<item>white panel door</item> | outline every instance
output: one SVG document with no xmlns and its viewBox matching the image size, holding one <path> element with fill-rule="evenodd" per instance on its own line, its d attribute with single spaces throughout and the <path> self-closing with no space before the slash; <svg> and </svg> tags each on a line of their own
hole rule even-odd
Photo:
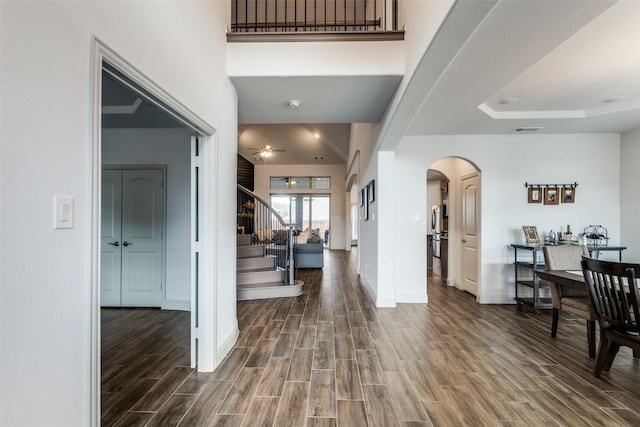
<svg viewBox="0 0 640 427">
<path fill-rule="evenodd" d="M 478 251 L 479 229 L 479 214 L 480 210 L 479 201 L 479 178 L 478 174 L 473 174 L 462 178 L 462 267 L 463 281 L 462 285 L 464 290 L 477 296 L 478 292 Z"/>
<path fill-rule="evenodd" d="M 160 307 L 162 303 L 164 208 L 163 171 L 159 170 L 124 170 L 122 174 L 122 198 L 123 202 L 122 211 L 122 287 L 121 306 L 147 307 Z"/>
<path fill-rule="evenodd" d="M 101 258 L 101 307 L 161 307 L 164 275 L 164 235 L 165 207 L 163 183 L 165 171 L 148 169 L 135 170 L 103 169 L 102 178 L 101 211 L 102 215 Z"/>
<path fill-rule="evenodd" d="M 102 306 L 120 306 L 121 302 L 121 199 L 121 188 L 122 170 L 102 170 L 101 216 L 101 256 L 100 279 L 100 297 Z"/>
</svg>

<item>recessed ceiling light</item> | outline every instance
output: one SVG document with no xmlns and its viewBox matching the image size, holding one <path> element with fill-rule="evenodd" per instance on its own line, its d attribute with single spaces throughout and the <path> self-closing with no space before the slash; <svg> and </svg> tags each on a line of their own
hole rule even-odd
<svg viewBox="0 0 640 427">
<path fill-rule="evenodd" d="M 320 137 L 319 133 L 316 132 L 314 135 L 317 139 L 318 138 Z"/>
<path fill-rule="evenodd" d="M 626 99 L 626 96 L 616 96 L 608 98 L 602 100 L 602 103 L 606 104 L 610 103 L 614 103 L 622 101 Z"/>
</svg>

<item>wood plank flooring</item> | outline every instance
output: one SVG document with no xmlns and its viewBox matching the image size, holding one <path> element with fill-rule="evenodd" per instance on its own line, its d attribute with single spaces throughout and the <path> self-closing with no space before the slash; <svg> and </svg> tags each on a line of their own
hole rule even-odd
<svg viewBox="0 0 640 427">
<path fill-rule="evenodd" d="M 550 312 L 539 314 L 517 310 L 515 305 L 479 305 L 471 295 L 430 280 L 428 304 L 400 304 L 394 309 L 376 309 L 370 301 L 355 272 L 355 252 L 326 251 L 324 270 L 300 270 L 300 277 L 305 283 L 303 295 L 296 298 L 238 302 L 237 311 L 240 333 L 237 344 L 214 373 L 199 373 L 189 368 L 189 313 L 154 310 L 103 309 L 102 316 L 102 422 L 104 426 L 399 426 L 640 426 L 640 361 L 633 358 L 629 349 L 621 349 L 610 372 L 597 379 L 592 376 L 593 361 L 587 357 L 586 328 L 582 320 L 561 314 L 557 338 L 550 338 Z"/>
</svg>

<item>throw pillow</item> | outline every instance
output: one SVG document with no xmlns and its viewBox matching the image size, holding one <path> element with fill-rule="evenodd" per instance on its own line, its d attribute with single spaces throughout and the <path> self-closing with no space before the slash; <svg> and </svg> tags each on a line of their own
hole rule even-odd
<svg viewBox="0 0 640 427">
<path fill-rule="evenodd" d="M 313 229 L 308 239 L 307 238 L 307 243 L 322 243 L 322 239 L 319 234 L 319 229 Z"/>
</svg>

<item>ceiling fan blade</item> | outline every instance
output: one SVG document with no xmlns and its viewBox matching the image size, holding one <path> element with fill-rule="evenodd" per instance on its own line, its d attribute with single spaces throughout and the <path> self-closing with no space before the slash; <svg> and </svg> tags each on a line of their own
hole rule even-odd
<svg viewBox="0 0 640 427">
<path fill-rule="evenodd" d="M 284 149 L 272 149 L 269 151 L 278 152 L 286 152 L 286 150 Z"/>
</svg>

